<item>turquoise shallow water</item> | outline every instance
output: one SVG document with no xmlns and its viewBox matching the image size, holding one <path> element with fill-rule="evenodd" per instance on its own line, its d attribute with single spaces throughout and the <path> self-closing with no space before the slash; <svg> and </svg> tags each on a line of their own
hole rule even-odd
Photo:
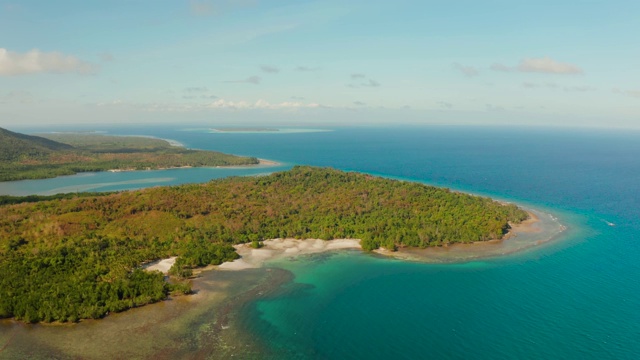
<svg viewBox="0 0 640 360">
<path fill-rule="evenodd" d="M 378 359 L 394 358 L 513 359 L 565 358 L 640 359 L 640 191 L 640 133 L 610 131 L 521 128 L 398 127 L 394 128 L 339 128 L 329 132 L 274 134 L 214 134 L 203 131 L 178 131 L 174 129 L 105 129 L 111 133 L 152 135 L 176 140 L 191 147 L 217 150 L 277 160 L 289 164 L 307 164 L 353 170 L 436 184 L 513 201 L 556 214 L 570 228 L 559 240 L 531 250 L 509 256 L 459 264 L 419 264 L 381 258 L 355 252 L 344 252 L 270 264 L 290 270 L 296 279 L 272 295 L 250 303 L 237 321 L 272 350 L 265 357 L 281 358 Z M 197 169 L 153 173 L 155 179 L 173 178 L 156 184 L 205 181 L 217 176 Z M 30 183 L 28 190 L 64 187 L 65 180 L 57 179 Z M 94 183 L 133 181 L 133 172 L 104 180 L 104 174 L 92 175 Z M 120 188 L 155 185 L 151 183 L 115 185 Z M 13 183 L 19 189 L 27 189 L 25 183 Z"/>
</svg>

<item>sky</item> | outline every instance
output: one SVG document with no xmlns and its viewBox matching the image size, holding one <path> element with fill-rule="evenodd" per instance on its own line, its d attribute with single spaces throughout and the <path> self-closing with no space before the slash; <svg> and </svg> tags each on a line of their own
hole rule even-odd
<svg viewBox="0 0 640 360">
<path fill-rule="evenodd" d="M 209 0 L 0 1 L 0 126 L 79 124 L 147 124 L 278 125 L 319 126 L 383 124 L 523 125 L 640 128 L 640 1 L 540 0 L 536 1 L 478 0 L 367 1 Z"/>
</svg>

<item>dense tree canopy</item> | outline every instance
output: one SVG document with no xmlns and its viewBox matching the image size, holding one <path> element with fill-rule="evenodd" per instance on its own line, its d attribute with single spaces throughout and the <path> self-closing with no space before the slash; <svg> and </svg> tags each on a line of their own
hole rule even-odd
<svg viewBox="0 0 640 360">
<path fill-rule="evenodd" d="M 261 240 L 273 238 L 359 238 L 366 250 L 401 246 L 426 247 L 458 242 L 473 242 L 500 238 L 508 231 L 510 222 L 517 223 L 527 218 L 527 213 L 513 205 L 504 205 L 487 198 L 452 192 L 446 189 L 323 168 L 296 167 L 291 170 L 262 177 L 228 178 L 201 184 L 154 188 L 95 196 L 88 196 L 0 206 L 0 317 L 15 317 L 28 321 L 67 321 L 104 316 L 108 311 L 118 311 L 163 299 L 173 288 L 160 275 L 136 270 L 142 262 L 175 255 L 179 256 L 171 273 L 187 277 L 193 267 L 219 263 L 237 258 L 231 244 L 250 242 L 259 246 Z"/>
</svg>

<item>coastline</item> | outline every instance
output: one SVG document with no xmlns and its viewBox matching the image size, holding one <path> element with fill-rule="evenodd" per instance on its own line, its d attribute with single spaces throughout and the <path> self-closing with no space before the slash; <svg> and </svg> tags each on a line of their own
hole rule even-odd
<svg viewBox="0 0 640 360">
<path fill-rule="evenodd" d="M 177 147 L 186 148 L 186 146 L 182 143 L 178 141 L 171 139 L 164 138 L 148 135 L 109 135 L 111 136 L 115 136 L 134 137 L 138 137 L 162 140 L 166 142 L 172 147 Z"/>
<path fill-rule="evenodd" d="M 214 168 L 238 169 L 244 168 L 261 167 L 267 167 L 280 166 L 283 164 L 272 160 L 257 158 L 259 162 L 257 164 L 239 165 L 219 166 L 212 167 Z"/>
<path fill-rule="evenodd" d="M 258 159 L 258 164 L 236 165 L 209 166 L 192 166 L 188 165 L 184 166 L 169 167 L 151 168 L 141 169 L 143 170 L 135 169 L 110 169 L 105 171 L 114 173 L 123 172 L 146 171 L 168 170 L 179 169 L 204 168 L 222 168 L 229 169 L 238 168 L 265 167 L 279 166 L 283 164 L 275 161 L 264 159 Z"/>
<path fill-rule="evenodd" d="M 233 246 L 241 257 L 231 262 L 225 262 L 215 268 L 222 270 L 242 270 L 254 268 L 260 268 L 264 266 L 266 262 L 273 260 L 321 253 L 331 251 L 349 249 L 362 249 L 360 245 L 360 240 L 356 239 L 336 239 L 332 240 L 310 239 L 302 240 L 289 238 L 285 239 L 279 238 L 277 239 L 265 240 L 263 248 L 255 249 L 248 244 L 241 244 Z"/>
<path fill-rule="evenodd" d="M 565 231 L 567 227 L 559 222 L 553 215 L 532 209 L 525 209 L 531 217 L 519 224 L 513 224 L 511 229 L 500 239 L 467 243 L 455 243 L 447 246 L 431 247 L 423 249 L 417 248 L 400 248 L 395 252 L 384 249 L 380 249 L 373 251 L 377 254 L 407 261 L 434 263 L 459 263 L 510 255 L 531 249 L 537 246 L 543 245 L 552 241 Z"/>
<path fill-rule="evenodd" d="M 337 239 L 328 241 L 317 239 L 273 239 L 264 241 L 264 247 L 254 250 L 248 243 L 235 246 L 241 258 L 232 262 L 196 269 L 192 282 L 196 291 L 190 296 L 171 297 L 166 301 L 150 304 L 121 313 L 115 313 L 99 320 L 85 320 L 76 324 L 63 324 L 52 326 L 44 324 L 29 326 L 10 320 L 0 321 L 0 329 L 6 334 L 4 355 L 24 356 L 23 349 L 30 349 L 33 354 L 100 358 L 128 357 L 149 358 L 175 358 L 201 356 L 213 353 L 228 357 L 241 354 L 258 356 L 270 353 L 268 342 L 256 337 L 251 327 L 247 328 L 242 313 L 258 299 L 268 298 L 285 289 L 286 284 L 294 282 L 294 274 L 278 267 L 279 260 L 302 258 L 334 251 L 361 251 L 358 239 Z M 531 244 L 542 243 L 549 241 L 544 225 L 557 224 L 552 215 L 528 209 L 535 216 L 520 225 L 514 227 L 506 239 L 488 242 L 494 244 L 507 243 L 531 235 L 528 239 Z M 398 253 L 382 254 L 387 258 L 395 258 L 405 261 L 440 263 L 445 261 L 405 252 L 403 248 Z M 429 252 L 433 250 L 448 251 L 457 247 L 475 249 L 479 243 L 454 245 L 445 248 L 417 250 Z M 175 257 L 145 264 L 150 271 L 153 266 L 170 266 Z M 87 342 L 83 333 L 90 332 L 93 341 Z M 186 346 L 182 339 L 187 339 L 197 347 Z M 121 343 L 122 347 L 108 347 L 107 343 Z M 377 252 L 371 256 L 382 256 Z"/>
<path fill-rule="evenodd" d="M 519 224 L 514 224 L 507 234 L 501 239 L 468 243 L 457 243 L 446 246 L 431 247 L 423 249 L 417 248 L 400 248 L 395 252 L 381 248 L 373 251 L 374 254 L 406 261 L 433 263 L 454 263 L 471 261 L 486 258 L 492 258 L 516 253 L 550 242 L 567 229 L 553 215 L 530 209 L 526 209 L 531 217 Z M 240 244 L 234 246 L 240 257 L 232 262 L 226 262 L 214 268 L 221 270 L 230 270 L 234 271 L 264 267 L 266 263 L 275 260 L 315 254 L 338 250 L 362 250 L 359 239 L 333 239 L 335 240 L 278 238 L 263 241 L 263 248 L 255 249 L 248 244 Z"/>
<path fill-rule="evenodd" d="M 259 164 L 257 165 L 272 166 L 279 166 L 283 164 L 272 160 L 258 158 Z M 249 166 L 251 166 L 250 164 Z"/>
<path fill-rule="evenodd" d="M 171 267 L 173 266 L 178 256 L 174 256 L 169 258 L 157 260 L 141 265 L 140 268 L 149 271 L 159 271 L 166 275 Z"/>
</svg>

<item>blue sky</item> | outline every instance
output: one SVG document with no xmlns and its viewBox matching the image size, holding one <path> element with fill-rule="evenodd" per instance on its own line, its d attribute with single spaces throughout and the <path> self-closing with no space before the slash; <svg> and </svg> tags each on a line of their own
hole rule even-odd
<svg viewBox="0 0 640 360">
<path fill-rule="evenodd" d="M 639 1 L 409 1 L 202 0 L 168 1 L 0 1 L 0 126 L 54 124 L 161 123 L 324 125 L 388 123 L 587 126 L 640 128 L 640 45 Z"/>
</svg>

